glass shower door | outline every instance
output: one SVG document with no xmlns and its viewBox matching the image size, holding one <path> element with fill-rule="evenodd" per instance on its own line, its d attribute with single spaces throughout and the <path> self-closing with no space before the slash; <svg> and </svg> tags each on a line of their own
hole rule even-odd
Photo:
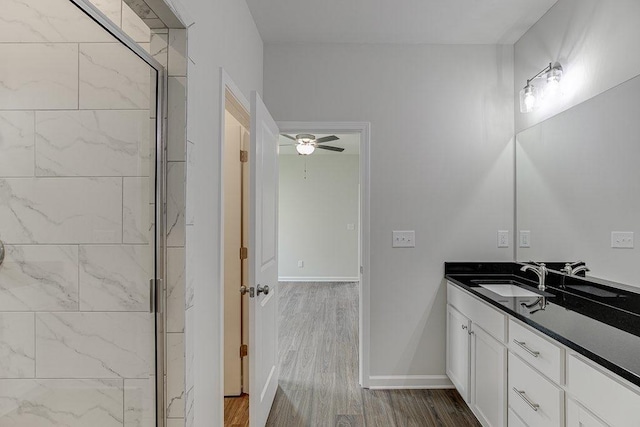
<svg viewBox="0 0 640 427">
<path fill-rule="evenodd" d="M 0 426 L 156 426 L 156 314 L 153 309 L 150 280 L 162 275 L 162 242 L 156 239 L 156 194 L 158 187 L 156 149 L 156 93 L 163 84 L 158 72 L 69 0 L 31 0 L 27 3 L 10 0 L 3 13 L 4 22 L 0 34 L 0 238 L 6 254 L 0 268 Z"/>
</svg>

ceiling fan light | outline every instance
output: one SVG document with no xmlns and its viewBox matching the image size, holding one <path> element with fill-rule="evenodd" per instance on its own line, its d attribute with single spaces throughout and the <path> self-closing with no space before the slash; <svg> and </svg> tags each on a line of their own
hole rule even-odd
<svg viewBox="0 0 640 427">
<path fill-rule="evenodd" d="M 296 147 L 297 152 L 302 155 L 308 155 L 312 154 L 315 150 L 315 146 L 311 144 L 297 144 Z"/>
</svg>

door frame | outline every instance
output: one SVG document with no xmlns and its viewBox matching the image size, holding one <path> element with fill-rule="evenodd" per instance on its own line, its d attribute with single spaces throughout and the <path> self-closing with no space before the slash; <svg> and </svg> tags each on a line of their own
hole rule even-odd
<svg viewBox="0 0 640 427">
<path fill-rule="evenodd" d="M 220 160 L 219 181 L 219 193 L 218 214 L 220 219 L 218 223 L 218 232 L 220 237 L 219 244 L 219 261 L 218 292 L 219 312 L 218 316 L 219 324 L 219 337 L 220 337 L 218 369 L 220 380 L 218 386 L 218 391 L 221 398 L 216 404 L 221 415 L 221 423 L 224 419 L 224 333 L 225 329 L 224 314 L 225 307 L 224 294 L 224 246 L 225 241 L 224 202 L 224 198 L 225 194 L 224 189 L 225 182 L 224 177 L 224 160 L 225 123 L 226 91 L 229 91 L 250 116 L 250 103 L 223 67 L 220 67 L 220 76 L 219 121 L 220 119 L 218 154 Z"/>
<path fill-rule="evenodd" d="M 360 275 L 359 298 L 359 383 L 364 388 L 369 388 L 369 377 L 370 367 L 369 363 L 370 343 L 370 122 L 351 122 L 331 121 L 327 122 L 287 121 L 279 121 L 277 124 L 281 133 L 318 133 L 322 134 L 331 133 L 360 133 L 360 139 L 360 243 Z"/>
</svg>

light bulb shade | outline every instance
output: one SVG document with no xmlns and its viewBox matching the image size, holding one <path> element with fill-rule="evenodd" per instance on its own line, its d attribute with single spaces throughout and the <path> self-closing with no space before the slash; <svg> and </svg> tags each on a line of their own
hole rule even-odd
<svg viewBox="0 0 640 427">
<path fill-rule="evenodd" d="M 312 154 L 315 150 L 315 146 L 311 144 L 297 144 L 296 147 L 297 152 L 302 155 L 308 155 Z"/>
<path fill-rule="evenodd" d="M 563 71 L 561 66 L 557 65 L 557 66 L 553 68 L 547 73 L 546 78 L 547 81 L 544 93 L 544 97 L 552 97 L 558 94 Z"/>
<path fill-rule="evenodd" d="M 520 91 L 520 111 L 523 113 L 528 113 L 532 111 L 537 107 L 539 103 L 540 93 L 539 89 L 535 86 L 531 84 L 527 84 L 527 86 Z"/>
</svg>

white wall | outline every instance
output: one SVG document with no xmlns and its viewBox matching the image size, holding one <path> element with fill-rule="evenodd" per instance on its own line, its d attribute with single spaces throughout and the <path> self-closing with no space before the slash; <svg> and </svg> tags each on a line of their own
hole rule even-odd
<svg viewBox="0 0 640 427">
<path fill-rule="evenodd" d="M 509 261 L 513 259 L 513 249 L 497 249 L 496 231 L 513 227 L 513 85 L 512 48 L 492 46 L 266 44 L 265 49 L 265 102 L 276 120 L 347 121 L 371 121 L 371 376 L 393 376 L 387 383 L 400 382 L 400 377 L 430 375 L 435 377 L 411 377 L 420 381 L 445 384 L 445 310 L 444 261 L 481 260 Z M 416 229 L 416 249 L 391 249 L 391 231 Z M 300 63 L 314 64 L 300 72 Z"/>
<path fill-rule="evenodd" d="M 186 245 L 187 257 L 186 274 L 187 278 L 186 343 L 186 409 L 187 425 L 223 425 L 223 402 L 221 376 L 222 368 L 221 352 L 222 345 L 220 304 L 220 209 L 221 205 L 220 184 L 220 111 L 219 68 L 223 67 L 248 99 L 252 89 L 262 93 L 263 69 L 263 44 L 245 1 L 229 0 L 166 0 L 178 13 L 188 26 L 188 63 L 187 178 Z"/>
<path fill-rule="evenodd" d="M 326 155 L 316 154 L 310 156 L 280 155 L 279 214 L 279 276 L 281 280 L 307 281 L 358 280 L 359 258 L 358 254 L 359 224 L 359 156 L 334 153 Z M 304 261 L 304 267 L 298 268 L 298 260 Z M 354 229 L 348 230 L 348 224 L 352 224 Z"/>
<path fill-rule="evenodd" d="M 637 43 L 640 38 L 640 26 L 637 21 L 640 14 L 640 3 L 636 0 L 559 0 L 515 45 L 514 83 L 516 102 L 515 127 L 518 132 L 590 98 L 640 73 L 640 57 L 637 53 L 638 48 Z M 526 114 L 519 113 L 519 92 L 526 83 L 526 79 L 533 76 L 550 62 L 560 62 L 564 69 L 562 84 L 564 94 L 539 110 Z"/>
</svg>

